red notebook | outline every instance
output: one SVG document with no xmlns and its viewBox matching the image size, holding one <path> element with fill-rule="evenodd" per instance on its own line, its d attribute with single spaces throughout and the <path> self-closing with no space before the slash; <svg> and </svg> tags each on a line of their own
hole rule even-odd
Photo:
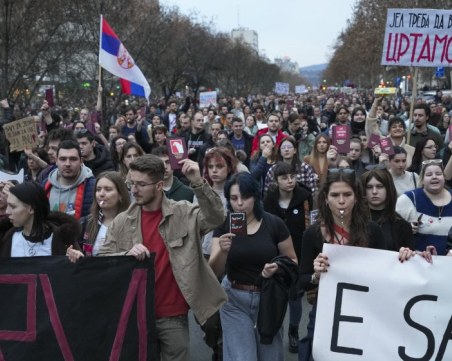
<svg viewBox="0 0 452 361">
<path fill-rule="evenodd" d="M 180 160 L 188 158 L 188 154 L 185 139 L 180 137 L 175 137 L 173 138 L 167 138 L 166 142 L 167 146 L 169 159 L 172 169 L 181 169 L 183 164 L 178 164 Z"/>
<path fill-rule="evenodd" d="M 350 139 L 351 131 L 349 126 L 347 125 L 336 125 L 332 127 L 332 144 L 337 148 L 337 152 L 341 154 L 348 154 L 350 150 Z"/>
</svg>

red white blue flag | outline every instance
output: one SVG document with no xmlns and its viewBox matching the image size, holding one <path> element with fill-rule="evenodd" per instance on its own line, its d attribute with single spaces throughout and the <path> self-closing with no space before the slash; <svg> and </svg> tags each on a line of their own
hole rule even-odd
<svg viewBox="0 0 452 361">
<path fill-rule="evenodd" d="M 147 98 L 149 97 L 151 90 L 150 86 L 148 82 L 141 71 L 135 63 L 133 59 L 106 20 L 101 16 L 100 42 L 99 59 L 99 65 L 114 75 L 120 78 L 123 93 L 140 96 Z"/>
</svg>

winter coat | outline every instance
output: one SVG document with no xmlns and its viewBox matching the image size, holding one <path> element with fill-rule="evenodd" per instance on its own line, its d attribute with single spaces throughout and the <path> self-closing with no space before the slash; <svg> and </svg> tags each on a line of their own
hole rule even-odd
<svg viewBox="0 0 452 361">
<path fill-rule="evenodd" d="M 52 255 L 65 255 L 68 247 L 72 245 L 76 249 L 80 249 L 78 243 L 78 239 L 81 232 L 81 227 L 75 218 L 64 213 L 60 212 L 50 212 L 46 222 L 52 231 L 53 238 L 52 239 Z M 5 257 L 9 258 L 11 254 L 12 241 L 13 235 L 18 229 L 13 226 L 9 219 L 5 218 L 0 220 L 0 257 Z"/>
<path fill-rule="evenodd" d="M 278 264 L 278 269 L 272 277 L 268 278 L 263 278 L 259 307 L 257 326 L 260 337 L 260 344 L 271 344 L 274 337 L 281 327 L 286 313 L 289 296 L 289 291 L 293 284 L 297 283 L 298 275 L 298 265 L 289 258 L 285 256 L 277 256 L 271 261 Z"/>
</svg>

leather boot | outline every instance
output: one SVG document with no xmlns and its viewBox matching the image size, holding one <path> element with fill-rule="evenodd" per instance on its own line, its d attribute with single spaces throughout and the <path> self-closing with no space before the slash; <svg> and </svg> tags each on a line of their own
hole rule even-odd
<svg viewBox="0 0 452 361">
<path fill-rule="evenodd" d="M 289 330 L 288 334 L 289 338 L 289 352 L 294 353 L 298 353 L 299 337 L 298 331 L 298 327 L 289 325 Z"/>
</svg>

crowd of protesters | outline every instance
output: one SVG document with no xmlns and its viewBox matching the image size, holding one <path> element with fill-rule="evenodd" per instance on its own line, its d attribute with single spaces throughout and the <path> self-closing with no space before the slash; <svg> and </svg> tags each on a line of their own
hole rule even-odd
<svg viewBox="0 0 452 361">
<path fill-rule="evenodd" d="M 327 270 L 330 262 L 322 252 L 323 242 L 400 251 L 400 260 L 408 259 L 418 250 L 429 260 L 432 254 L 450 255 L 452 246 L 452 194 L 448 187 L 452 180 L 451 134 L 452 98 L 438 91 L 431 104 L 419 99 L 413 104 L 404 96 L 375 97 L 372 92 L 330 93 L 310 93 L 305 95 L 230 97 L 218 98 L 218 104 L 200 108 L 190 97 L 134 107 L 124 105 L 114 118 L 104 119 L 99 109 L 83 108 L 74 113 L 51 107 L 45 101 L 37 114 L 20 114 L 15 106 L 2 99 L 3 124 L 31 115 L 35 118 L 39 143 L 36 147 L 10 153 L 5 135 L 1 133 L 0 168 L 12 174 L 25 169 L 24 183 L 0 182 L 0 255 L 6 257 L 65 255 L 74 263 L 87 256 L 126 255 L 143 259 L 156 252 L 156 280 L 155 284 L 158 350 L 163 360 L 189 360 L 187 314 L 190 308 L 206 334 L 205 341 L 213 350 L 212 360 L 284 360 L 283 323 L 285 308 L 289 304 L 288 349 L 302 360 L 311 360 L 319 274 Z M 189 157 L 174 168 L 168 157 L 167 140 L 173 137 L 183 138 Z M 348 152 L 340 152 L 332 137 L 338 125 L 348 125 L 350 134 Z M 312 305 L 306 338 L 298 339 L 304 294 Z M 232 212 L 246 214 L 242 234 L 231 233 Z M 390 148 L 379 145 L 381 140 L 389 140 Z M 69 229 L 74 239 L 60 236 Z"/>
</svg>

